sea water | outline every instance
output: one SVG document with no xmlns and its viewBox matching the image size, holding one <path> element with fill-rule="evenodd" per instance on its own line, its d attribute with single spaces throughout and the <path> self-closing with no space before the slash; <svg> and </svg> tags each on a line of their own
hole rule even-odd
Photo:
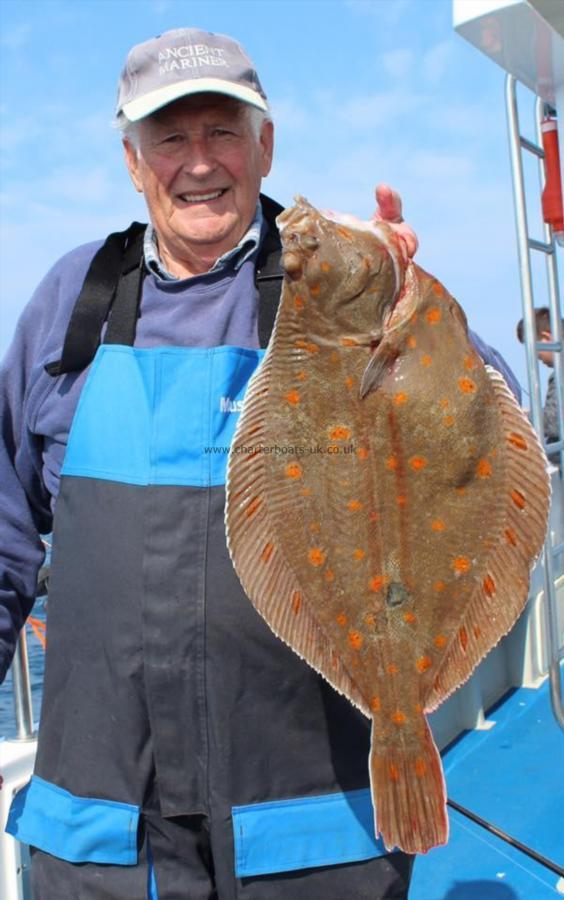
<svg viewBox="0 0 564 900">
<path fill-rule="evenodd" d="M 44 651 L 39 641 L 30 626 L 26 625 L 26 632 L 34 722 L 37 724 L 39 720 L 44 670 Z M 10 670 L 4 682 L 0 687 L 0 737 L 16 737 L 15 707 L 14 707 L 12 674 Z M 32 612 L 32 616 L 44 622 L 46 618 L 46 597 L 37 598 Z"/>
</svg>

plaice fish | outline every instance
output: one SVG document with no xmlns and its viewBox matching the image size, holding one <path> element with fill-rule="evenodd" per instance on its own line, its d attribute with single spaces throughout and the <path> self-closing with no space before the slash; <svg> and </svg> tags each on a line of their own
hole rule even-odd
<svg viewBox="0 0 564 900">
<path fill-rule="evenodd" d="M 467 679 L 481 659 L 513 625 L 527 600 L 530 569 L 541 548 L 547 525 L 550 489 L 544 453 L 531 426 L 498 373 L 485 367 L 468 338 L 465 314 L 439 281 L 407 259 L 389 227 L 345 217 L 333 222 L 301 198 L 279 217 L 286 274 L 276 325 L 265 358 L 249 385 L 228 465 L 226 525 L 229 549 L 244 590 L 273 631 L 373 721 L 369 767 L 376 828 L 387 847 L 422 853 L 449 838 L 442 764 L 425 716 Z"/>
</svg>

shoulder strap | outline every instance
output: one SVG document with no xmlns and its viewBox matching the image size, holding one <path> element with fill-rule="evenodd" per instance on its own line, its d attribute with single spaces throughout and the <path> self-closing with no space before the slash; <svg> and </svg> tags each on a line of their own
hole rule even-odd
<svg viewBox="0 0 564 900">
<path fill-rule="evenodd" d="M 46 366 L 47 373 L 54 376 L 73 371 L 81 371 L 92 361 L 100 341 L 101 330 L 116 296 L 128 298 L 131 307 L 131 296 L 134 290 L 139 294 L 142 280 L 143 238 L 146 225 L 134 221 L 124 232 L 111 233 L 93 258 L 71 315 L 64 342 L 61 359 Z M 113 334 L 120 330 L 125 319 L 130 326 L 131 310 L 128 315 L 120 311 L 117 318 L 122 321 L 122 325 L 117 322 Z"/>
<path fill-rule="evenodd" d="M 256 272 L 256 282 L 259 293 L 258 328 L 259 342 L 261 348 L 267 347 L 275 321 L 280 298 L 283 275 L 281 264 L 281 243 L 275 219 L 283 210 L 282 206 L 261 193 L 260 198 L 263 212 L 268 228 L 267 232 L 257 259 Z"/>
</svg>

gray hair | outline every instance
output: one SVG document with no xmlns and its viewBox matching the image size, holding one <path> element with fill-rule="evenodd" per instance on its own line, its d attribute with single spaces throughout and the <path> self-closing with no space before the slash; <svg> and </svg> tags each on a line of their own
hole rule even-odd
<svg viewBox="0 0 564 900">
<path fill-rule="evenodd" d="M 136 121 L 132 121 L 127 118 L 124 113 L 120 111 L 115 118 L 112 124 L 115 129 L 121 134 L 122 139 L 126 140 L 137 150 L 139 150 L 139 125 L 142 120 Z M 263 125 L 266 121 L 272 121 L 272 117 L 270 111 L 270 106 L 266 111 L 246 103 L 241 103 L 241 107 L 245 112 L 254 137 L 258 142 Z"/>
</svg>

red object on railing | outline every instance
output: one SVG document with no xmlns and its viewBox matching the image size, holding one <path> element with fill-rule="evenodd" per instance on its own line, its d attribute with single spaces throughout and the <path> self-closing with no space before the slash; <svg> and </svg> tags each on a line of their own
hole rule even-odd
<svg viewBox="0 0 564 900">
<path fill-rule="evenodd" d="M 564 215 L 557 128 L 557 122 L 555 118 L 549 116 L 543 120 L 541 127 L 542 139 L 545 158 L 546 181 L 542 196 L 542 209 L 544 221 L 552 227 L 555 238 L 559 244 L 564 244 Z"/>
</svg>

